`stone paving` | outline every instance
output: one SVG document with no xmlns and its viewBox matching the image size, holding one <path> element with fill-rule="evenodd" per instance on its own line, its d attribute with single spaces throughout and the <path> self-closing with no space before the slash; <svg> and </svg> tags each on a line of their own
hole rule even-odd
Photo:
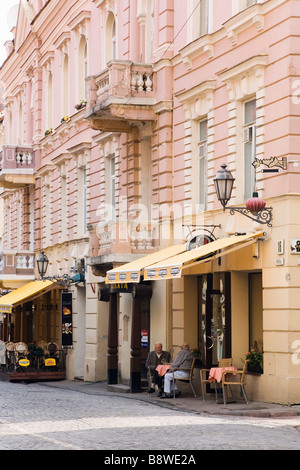
<svg viewBox="0 0 300 470">
<path fill-rule="evenodd" d="M 111 459 L 112 451 L 131 451 L 146 450 L 139 462 L 130 462 L 133 467 L 140 463 L 155 463 L 147 461 L 152 451 L 164 451 L 172 455 L 176 453 L 181 459 L 187 450 L 191 452 L 192 457 L 199 458 L 198 450 L 224 449 L 229 450 L 298 450 L 300 446 L 300 424 L 299 407 L 285 407 L 262 404 L 235 404 L 239 409 L 224 409 L 223 405 L 217 405 L 213 399 L 203 403 L 202 399 L 191 396 L 176 399 L 162 400 L 149 396 L 145 393 L 131 394 L 108 392 L 106 384 L 91 384 L 76 382 L 63 381 L 31 384 L 0 382 L 0 450 L 101 450 L 107 452 L 103 458 Z M 265 417 L 257 417 L 256 413 L 263 408 L 270 413 Z M 242 415 L 245 408 L 253 412 L 252 416 Z M 238 410 L 239 415 L 233 415 Z"/>
</svg>

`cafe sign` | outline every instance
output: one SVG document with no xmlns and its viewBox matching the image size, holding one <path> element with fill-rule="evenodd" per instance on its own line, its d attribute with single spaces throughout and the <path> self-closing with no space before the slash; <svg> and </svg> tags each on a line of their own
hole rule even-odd
<svg viewBox="0 0 300 470">
<path fill-rule="evenodd" d="M 19 365 L 23 367 L 28 367 L 30 365 L 30 361 L 27 359 L 23 359 L 25 358 L 19 360 Z"/>
<path fill-rule="evenodd" d="M 45 360 L 45 366 L 54 366 L 56 365 L 56 361 L 55 358 L 48 358 L 46 359 Z"/>
<path fill-rule="evenodd" d="M 61 302 L 62 306 L 62 346 L 72 346 L 73 342 L 73 336 L 72 307 L 72 292 L 62 292 Z"/>
</svg>

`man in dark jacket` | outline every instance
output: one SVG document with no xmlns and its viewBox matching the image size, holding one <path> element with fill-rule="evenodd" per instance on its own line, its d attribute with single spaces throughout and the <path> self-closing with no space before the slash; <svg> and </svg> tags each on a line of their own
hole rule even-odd
<svg viewBox="0 0 300 470">
<path fill-rule="evenodd" d="M 181 345 L 181 349 L 177 355 L 168 373 L 164 377 L 164 393 L 160 398 L 171 398 L 171 385 L 173 378 L 173 369 L 178 368 L 186 369 L 190 369 L 192 364 L 193 359 L 193 355 L 189 348 L 189 343 L 184 343 Z M 178 370 L 174 372 L 174 377 L 183 378 L 189 378 L 189 370 Z"/>
<path fill-rule="evenodd" d="M 153 351 L 149 352 L 146 362 L 146 368 L 150 368 L 151 377 L 150 386 L 148 393 L 153 393 L 155 390 L 155 385 L 158 385 L 159 390 L 161 393 L 163 378 L 159 376 L 157 370 L 156 372 L 156 367 L 164 363 L 171 363 L 171 358 L 170 353 L 166 351 L 163 351 L 161 343 L 156 343 Z M 149 379 L 150 381 L 150 376 Z"/>
</svg>

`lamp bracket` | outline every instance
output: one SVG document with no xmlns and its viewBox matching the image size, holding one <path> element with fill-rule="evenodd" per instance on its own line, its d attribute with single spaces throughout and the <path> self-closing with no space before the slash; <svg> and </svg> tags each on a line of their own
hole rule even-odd
<svg viewBox="0 0 300 470">
<path fill-rule="evenodd" d="M 272 226 L 271 222 L 272 220 L 272 207 L 266 207 L 260 211 L 256 214 L 251 213 L 247 208 L 243 207 L 227 207 L 223 208 L 226 209 L 230 211 L 230 215 L 234 215 L 235 212 L 241 213 L 241 214 L 258 223 L 263 224 L 267 224 L 268 228 Z"/>
</svg>

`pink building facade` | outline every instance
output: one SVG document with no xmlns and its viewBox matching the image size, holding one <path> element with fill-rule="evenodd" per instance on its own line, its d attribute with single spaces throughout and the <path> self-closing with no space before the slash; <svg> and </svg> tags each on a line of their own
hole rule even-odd
<svg viewBox="0 0 300 470">
<path fill-rule="evenodd" d="M 147 352 L 158 341 L 174 355 L 184 340 L 202 352 L 202 367 L 209 368 L 223 357 L 232 357 L 234 365 L 240 369 L 251 346 L 263 354 L 263 372 L 247 375 L 246 387 L 250 399 L 287 403 L 299 403 L 299 320 L 300 256 L 298 249 L 299 175 L 298 128 L 300 99 L 299 40 L 300 7 L 296 0 L 189 0 L 49 1 L 20 2 L 14 42 L 0 72 L 0 78 L 5 87 L 4 143 L 2 148 L 0 182 L 2 188 L 3 214 L 2 289 L 13 289 L 37 277 L 35 259 L 42 249 L 49 258 L 48 276 L 83 274 L 86 280 L 69 286 L 73 301 L 73 343 L 67 354 L 67 377 L 94 381 L 107 379 L 110 386 L 120 382 L 135 391 L 146 376 L 144 364 Z M 227 207 L 244 207 L 254 192 L 265 201 L 272 219 L 255 221 L 240 213 L 223 210 L 217 196 L 214 180 L 224 162 L 234 178 L 233 192 Z M 60 340 L 61 325 L 59 308 L 52 310 L 47 321 L 42 313 L 42 299 L 37 297 L 34 302 L 34 337 L 30 337 L 16 317 L 8 319 L 23 340 Z M 51 291 L 51 305 L 59 305 L 60 291 Z M 215 242 L 204 256 L 201 245 Z M 8 320 L 2 319 L 3 331 L 7 330 Z"/>
</svg>

